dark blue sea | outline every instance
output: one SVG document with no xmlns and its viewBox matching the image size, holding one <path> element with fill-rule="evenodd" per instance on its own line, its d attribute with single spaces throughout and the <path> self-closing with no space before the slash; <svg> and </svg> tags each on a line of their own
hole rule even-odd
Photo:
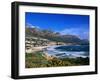
<svg viewBox="0 0 100 81">
<path fill-rule="evenodd" d="M 65 57 L 70 58 L 75 58 L 80 57 L 84 58 L 89 57 L 89 45 L 68 45 L 64 46 L 52 46 L 48 47 L 46 51 L 45 51 L 48 55 L 53 56 L 60 58 L 67 58 Z"/>
<path fill-rule="evenodd" d="M 84 51 L 85 52 L 89 52 L 89 45 L 71 45 L 69 46 L 60 46 L 55 48 L 55 49 L 63 51 L 71 51 L 76 52 L 74 51 L 79 52 Z"/>
</svg>

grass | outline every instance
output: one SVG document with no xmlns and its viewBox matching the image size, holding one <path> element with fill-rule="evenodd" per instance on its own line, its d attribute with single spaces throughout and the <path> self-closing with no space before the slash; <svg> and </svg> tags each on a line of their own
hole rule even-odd
<svg viewBox="0 0 100 81">
<path fill-rule="evenodd" d="M 25 67 L 28 68 L 33 68 L 46 67 L 52 67 L 65 66 L 74 66 L 85 65 L 89 65 L 89 58 L 64 58 L 62 59 L 54 58 L 50 60 L 48 60 L 44 57 L 42 56 L 43 52 L 39 51 L 38 52 L 32 53 L 26 53 L 25 58 Z"/>
<path fill-rule="evenodd" d="M 34 53 L 33 54 L 31 53 L 28 54 L 27 52 L 25 57 L 27 58 L 25 59 L 26 65 L 25 63 L 26 66 L 24 67 L 28 68 L 32 68 L 35 67 L 33 68 L 40 67 L 47 67 L 45 66 L 49 63 L 48 62 L 42 55 L 44 53 L 40 52 L 36 52 Z"/>
</svg>

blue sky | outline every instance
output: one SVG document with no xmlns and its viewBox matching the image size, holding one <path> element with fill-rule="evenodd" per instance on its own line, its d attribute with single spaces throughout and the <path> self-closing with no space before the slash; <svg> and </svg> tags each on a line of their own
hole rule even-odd
<svg viewBox="0 0 100 81">
<path fill-rule="evenodd" d="M 54 14 L 44 13 L 40 13 L 26 12 L 25 17 L 25 24 L 30 25 L 30 27 L 37 27 L 41 29 L 47 29 L 51 30 L 55 32 L 58 32 L 63 35 L 69 34 L 70 35 L 76 35 L 82 39 L 89 39 L 89 16 L 87 15 L 81 15 L 65 14 Z"/>
</svg>

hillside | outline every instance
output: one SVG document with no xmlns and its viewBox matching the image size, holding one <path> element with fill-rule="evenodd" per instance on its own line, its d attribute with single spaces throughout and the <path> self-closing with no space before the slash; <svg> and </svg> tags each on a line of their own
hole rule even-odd
<svg viewBox="0 0 100 81">
<path fill-rule="evenodd" d="M 32 28 L 26 27 L 25 33 L 26 31 L 26 37 L 29 36 L 27 37 L 32 36 L 39 37 L 47 39 L 52 41 L 61 42 L 74 44 L 85 45 L 89 44 L 89 41 L 85 39 L 83 40 L 78 37 L 79 36 L 71 35 L 62 35 L 58 32 L 54 32 L 50 30 L 42 30 L 38 28 L 34 28 L 36 27 Z"/>
</svg>

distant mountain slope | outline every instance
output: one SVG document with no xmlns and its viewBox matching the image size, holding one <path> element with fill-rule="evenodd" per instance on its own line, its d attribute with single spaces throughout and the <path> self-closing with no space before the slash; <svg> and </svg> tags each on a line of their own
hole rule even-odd
<svg viewBox="0 0 100 81">
<path fill-rule="evenodd" d="M 85 39 L 85 40 L 80 39 L 78 36 L 72 35 L 62 35 L 58 32 L 55 33 L 55 32 L 48 30 L 41 30 L 38 28 L 34 28 L 36 27 L 32 28 L 26 27 L 25 34 L 26 32 L 26 36 L 31 36 L 40 37 L 53 41 L 60 42 L 69 43 L 78 44 L 85 45 L 89 44 L 89 41 Z"/>
</svg>

